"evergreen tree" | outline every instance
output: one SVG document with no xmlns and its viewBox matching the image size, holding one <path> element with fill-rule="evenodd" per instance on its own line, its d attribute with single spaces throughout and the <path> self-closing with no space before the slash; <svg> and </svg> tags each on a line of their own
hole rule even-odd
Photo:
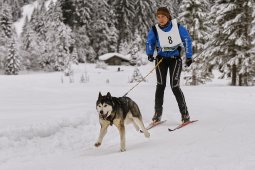
<svg viewBox="0 0 255 170">
<path fill-rule="evenodd" d="M 138 32 L 144 40 L 146 39 L 148 31 L 149 28 L 154 24 L 155 20 L 155 12 L 153 8 L 152 1 L 148 0 L 142 0 L 144 1 L 138 0 L 136 0 L 135 5 L 135 16 L 133 24 L 134 25 L 132 33 L 133 32 L 138 31 Z M 145 43 L 146 42 L 142 43 L 145 44 Z M 133 35 L 134 37 L 134 34 Z"/>
<path fill-rule="evenodd" d="M 77 17 L 76 12 L 74 0 L 61 0 L 61 8 L 63 12 L 63 22 L 73 29 L 76 25 L 77 27 L 78 21 L 77 22 L 78 16 Z"/>
<path fill-rule="evenodd" d="M 6 41 L 3 30 L 2 29 L 0 25 L 0 70 L 3 69 L 3 63 L 5 56 L 6 56 L 8 51 L 6 45 Z"/>
<path fill-rule="evenodd" d="M 87 34 L 85 26 L 81 26 L 83 27 L 80 27 L 75 30 L 74 29 L 75 39 L 75 46 L 77 49 L 78 57 L 78 61 L 83 63 L 87 61 L 86 60 L 89 62 L 95 62 L 96 54 L 93 47 L 91 46 L 91 42 Z"/>
<path fill-rule="evenodd" d="M 12 19 L 10 6 L 6 4 L 3 4 L 0 12 L 0 23 L 3 33 L 4 31 L 4 36 L 8 38 L 11 38 L 12 34 L 12 23 L 13 23 Z"/>
<path fill-rule="evenodd" d="M 4 8 L 3 4 L 7 5 L 9 6 L 10 14 L 12 18 L 13 21 L 17 21 L 17 19 L 21 17 L 22 8 L 21 10 L 21 8 L 24 4 L 23 0 L 1 0 L 0 3 L 0 9 Z"/>
<path fill-rule="evenodd" d="M 89 24 L 93 18 L 93 13 L 94 15 L 96 11 L 95 6 L 96 6 L 95 4 L 99 1 L 97 0 L 85 0 L 87 1 L 81 0 L 74 0 L 75 10 L 76 11 L 75 14 L 77 17 L 77 23 L 80 27 L 81 26 L 85 25 L 87 29 L 89 26 Z"/>
<path fill-rule="evenodd" d="M 117 42 L 118 30 L 116 29 L 114 24 L 109 24 L 112 25 L 108 28 L 107 26 L 108 40 L 108 45 L 107 43 L 108 48 L 108 52 L 115 52 L 117 47 Z"/>
<path fill-rule="evenodd" d="M 220 69 L 223 73 L 223 78 L 225 74 L 232 79 L 231 85 L 248 85 L 248 82 L 251 81 L 254 70 L 251 66 L 253 63 L 252 56 L 254 56 L 252 50 L 253 47 L 252 42 L 252 38 L 250 37 L 251 31 L 252 13 L 254 9 L 254 2 L 251 0 L 245 1 L 228 1 L 218 0 L 213 7 L 216 16 L 215 22 L 217 25 L 218 29 L 213 32 L 214 38 L 209 43 L 210 48 L 208 49 L 206 54 L 212 56 L 212 59 L 219 64 Z"/>
<path fill-rule="evenodd" d="M 40 66 L 42 49 L 43 49 L 42 45 L 45 44 L 44 40 L 40 37 L 39 36 L 32 27 L 33 27 L 31 22 L 29 22 L 28 18 L 26 18 L 22 33 L 21 32 L 20 40 L 21 44 L 20 49 L 20 55 L 22 58 L 23 63 L 22 63 L 25 67 L 25 69 L 38 70 L 41 68 Z"/>
<path fill-rule="evenodd" d="M 252 41 L 252 43 L 251 43 L 253 47 L 253 49 L 249 52 L 255 53 L 255 2 L 251 5 L 253 5 L 253 11 L 252 18 L 253 18 L 251 31 L 250 34 Z M 251 74 L 252 76 L 253 74 L 253 83 L 250 84 L 255 85 L 254 79 L 255 75 L 255 70 L 254 72 L 255 68 L 255 54 L 253 55 L 251 55 L 250 58 L 252 62 L 251 67 L 253 70 Z"/>
<path fill-rule="evenodd" d="M 193 52 L 193 57 L 195 62 L 191 65 L 191 67 L 187 69 L 190 73 L 191 75 L 186 76 L 186 80 L 189 80 L 188 84 L 193 85 L 197 85 L 201 83 L 205 83 L 205 81 L 211 77 L 211 73 L 208 73 L 208 69 L 204 66 L 205 61 L 202 55 L 200 55 L 203 50 L 205 49 L 204 45 L 208 40 L 209 27 L 206 23 L 206 19 L 208 18 L 209 8 L 209 4 L 207 0 L 203 0 L 199 1 L 195 0 L 183 0 L 181 7 L 180 6 L 181 13 L 179 14 L 180 22 L 186 26 L 192 38 Z"/>
<path fill-rule="evenodd" d="M 129 81 L 129 83 L 131 83 L 143 81 L 145 82 L 146 81 L 142 75 L 140 71 L 137 67 L 135 67 L 132 77 Z"/>
<path fill-rule="evenodd" d="M 39 7 L 34 9 L 32 15 L 31 14 L 30 24 L 32 29 L 37 33 L 38 37 L 38 38 L 43 39 L 45 39 L 45 35 L 48 29 L 45 24 L 46 24 L 47 20 L 47 16 L 45 4 L 46 3 L 42 3 Z M 53 4 L 53 3 L 54 2 L 50 3 Z"/>
<path fill-rule="evenodd" d="M 171 8 L 173 1 L 171 0 L 159 0 L 157 1 L 156 2 L 156 8 L 161 7 L 167 7 L 168 9 Z"/>
<path fill-rule="evenodd" d="M 91 32 L 90 36 L 89 36 L 93 47 L 95 51 L 97 56 L 104 54 L 109 52 L 109 47 L 110 49 L 115 51 L 117 35 L 113 23 L 108 19 L 112 16 L 110 7 L 105 0 L 104 0 L 97 2 L 96 7 L 97 11 L 94 15 L 92 22 L 91 20 L 90 28 L 87 30 Z M 109 43 L 111 42 L 112 44 Z"/>
<path fill-rule="evenodd" d="M 62 15 L 61 2 L 57 1 L 55 5 L 53 2 L 49 5 L 49 9 L 46 14 L 47 14 L 47 21 L 46 26 L 48 29 L 46 35 L 46 48 L 44 49 L 45 53 L 43 53 L 43 61 L 42 63 L 43 67 L 44 67 L 50 71 L 63 71 L 70 63 L 71 53 L 70 49 L 73 48 L 74 41 L 71 28 L 70 27 L 65 25 L 62 21 L 63 19 Z"/>
<path fill-rule="evenodd" d="M 210 72 L 213 66 L 214 67 L 218 67 L 220 71 L 224 69 L 223 65 L 226 61 L 227 63 L 228 57 L 222 57 L 220 56 L 224 56 L 224 52 L 226 49 L 224 44 L 221 40 L 222 36 L 223 29 L 224 31 L 223 24 L 223 20 L 218 14 L 220 10 L 221 12 L 223 8 L 223 4 L 226 3 L 227 5 L 227 2 L 223 0 L 224 1 L 219 1 L 211 7 L 211 11 L 210 11 L 208 20 L 208 24 L 212 26 L 211 33 L 208 37 L 209 37 L 209 41 L 205 44 L 205 49 L 201 54 L 201 55 L 209 66 L 208 68 Z M 230 78 L 230 73 L 226 70 L 230 70 L 226 68 L 224 73 L 221 77 L 222 79 L 225 75 Z"/>
<path fill-rule="evenodd" d="M 142 60 L 140 56 L 139 57 L 139 52 L 141 49 L 141 37 L 138 33 L 138 31 L 135 31 L 134 39 L 133 40 L 131 44 L 131 47 L 129 53 L 131 56 L 131 58 L 130 63 L 134 65 L 140 66 L 142 64 Z"/>
<path fill-rule="evenodd" d="M 171 5 L 170 9 L 172 13 L 172 18 L 178 18 L 180 10 L 180 5 L 181 7 L 182 0 L 173 0 L 171 1 Z"/>
<path fill-rule="evenodd" d="M 9 53 L 4 62 L 5 72 L 5 74 L 10 75 L 17 75 L 20 70 L 20 57 L 18 56 L 17 49 L 15 46 L 15 40 L 13 39 L 10 46 L 8 50 L 9 52 Z"/>
<path fill-rule="evenodd" d="M 238 54 L 241 58 L 241 63 L 240 70 L 238 73 L 238 81 L 239 79 L 238 85 L 240 86 L 244 85 L 247 86 L 252 83 L 253 79 L 255 76 L 255 66 L 254 68 L 255 62 L 255 51 L 251 50 L 255 47 L 252 43 L 254 39 L 254 34 L 252 30 L 253 28 L 251 24 L 253 20 L 254 22 L 255 16 L 253 15 L 255 8 L 254 6 L 255 4 L 253 0 L 247 0 L 247 1 L 240 3 L 242 2 L 237 2 L 237 5 L 242 5 L 243 9 L 243 12 L 239 12 L 240 17 L 239 21 L 243 23 L 238 25 L 242 26 L 238 32 L 239 37 L 240 36 L 237 40 L 236 43 L 241 46 L 238 52 L 237 51 Z"/>
<path fill-rule="evenodd" d="M 8 55 L 8 51 L 10 42 L 12 35 L 12 19 L 10 7 L 7 3 L 4 3 L 0 4 L 1 9 L 0 10 L 0 69 L 3 69 L 4 67 L 4 61 L 7 55 Z"/>
<path fill-rule="evenodd" d="M 120 49 L 121 43 L 128 42 L 130 42 L 133 35 L 132 31 L 134 30 L 133 27 L 132 21 L 135 16 L 135 0 L 114 0 L 113 3 L 113 8 L 116 15 L 117 20 L 116 24 L 116 28 L 119 32 L 118 31 L 117 48 L 117 52 L 120 52 Z"/>
<path fill-rule="evenodd" d="M 75 35 L 75 41 L 76 47 L 78 52 L 79 62 L 85 62 L 86 59 L 89 62 L 95 62 L 97 56 L 95 48 L 92 44 L 94 45 L 93 40 L 97 38 L 99 36 L 94 37 L 94 31 L 92 26 L 91 25 L 96 18 L 95 18 L 97 9 L 94 7 L 98 6 L 95 4 L 99 1 L 89 0 L 85 0 L 87 1 L 81 0 L 74 0 L 75 8 L 76 6 L 75 12 L 77 16 L 77 23 L 78 27 L 74 29 Z"/>
</svg>

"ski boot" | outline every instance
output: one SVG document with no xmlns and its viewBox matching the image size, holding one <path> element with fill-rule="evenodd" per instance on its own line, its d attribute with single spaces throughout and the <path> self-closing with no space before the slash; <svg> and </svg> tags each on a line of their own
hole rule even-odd
<svg viewBox="0 0 255 170">
<path fill-rule="evenodd" d="M 153 118 L 152 119 L 153 123 L 157 123 L 161 121 L 161 119 L 162 113 L 156 112 L 155 111 Z"/>
<path fill-rule="evenodd" d="M 189 114 L 182 114 L 182 123 L 185 123 L 190 121 L 190 117 Z"/>
</svg>

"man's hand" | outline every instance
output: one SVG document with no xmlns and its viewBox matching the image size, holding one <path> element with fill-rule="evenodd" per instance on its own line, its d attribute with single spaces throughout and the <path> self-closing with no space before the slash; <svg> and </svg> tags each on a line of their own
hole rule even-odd
<svg viewBox="0 0 255 170">
<path fill-rule="evenodd" d="M 192 58 L 187 58 L 185 63 L 187 68 L 188 67 L 192 64 L 193 61 Z"/>
<path fill-rule="evenodd" d="M 152 61 L 153 63 L 154 59 L 153 55 L 148 55 L 148 59 L 151 63 Z"/>
</svg>

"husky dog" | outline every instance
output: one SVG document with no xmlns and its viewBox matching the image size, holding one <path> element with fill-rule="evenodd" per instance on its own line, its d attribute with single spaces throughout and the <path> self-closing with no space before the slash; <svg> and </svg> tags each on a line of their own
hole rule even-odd
<svg viewBox="0 0 255 170">
<path fill-rule="evenodd" d="M 120 136 L 120 151 L 123 152 L 126 150 L 125 147 L 125 125 L 123 124 L 127 123 L 132 122 L 137 131 L 141 129 L 146 137 L 149 138 L 150 134 L 149 133 L 146 129 L 142 120 L 142 116 L 139 109 L 138 105 L 132 100 L 128 97 L 112 97 L 110 93 L 108 91 L 107 95 L 103 96 L 102 95 L 100 91 L 96 104 L 96 108 L 99 115 L 99 120 L 101 127 L 99 136 L 97 141 L 95 144 L 96 148 L 100 146 L 105 135 L 107 131 L 108 126 L 113 124 L 118 128 Z"/>
</svg>

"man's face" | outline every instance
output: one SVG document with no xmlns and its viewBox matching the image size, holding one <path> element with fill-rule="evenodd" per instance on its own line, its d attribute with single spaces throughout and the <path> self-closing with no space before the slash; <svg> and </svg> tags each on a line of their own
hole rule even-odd
<svg viewBox="0 0 255 170">
<path fill-rule="evenodd" d="M 158 16 L 157 14 L 157 19 L 160 25 L 163 26 L 167 24 L 168 20 L 168 18 L 164 15 L 159 14 Z"/>
</svg>

